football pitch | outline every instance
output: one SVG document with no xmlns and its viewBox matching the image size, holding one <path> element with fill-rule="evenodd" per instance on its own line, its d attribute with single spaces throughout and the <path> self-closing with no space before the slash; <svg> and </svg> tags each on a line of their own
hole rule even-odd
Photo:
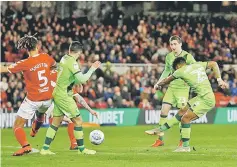
<svg viewBox="0 0 237 167">
<path fill-rule="evenodd" d="M 148 136 L 143 132 L 146 130 L 155 127 L 153 126 L 114 127 L 102 127 L 98 129 L 103 131 L 105 135 L 105 140 L 103 144 L 98 146 L 90 144 L 89 139 L 89 132 L 96 128 L 84 128 L 85 145 L 88 148 L 97 150 L 97 155 L 78 155 L 76 151 L 69 151 L 69 141 L 66 127 L 60 127 L 54 141 L 51 146 L 51 151 L 55 152 L 57 155 L 45 156 L 40 155 L 37 151 L 40 150 L 43 144 L 46 131 L 46 127 L 41 129 L 34 139 L 29 136 L 30 128 L 25 129 L 27 134 L 28 139 L 36 153 L 32 153 L 19 157 L 15 157 L 11 156 L 14 151 L 16 151 L 19 146 L 14 137 L 12 129 L 1 129 L 1 166 L 4 167 L 237 167 L 237 125 L 192 125 L 191 142 L 191 146 L 197 150 L 193 150 L 189 153 L 177 153 L 171 152 L 175 149 L 179 139 L 178 127 L 176 126 L 166 133 L 165 140 L 165 146 L 157 148 L 149 147 L 156 138 L 155 136 Z"/>
</svg>

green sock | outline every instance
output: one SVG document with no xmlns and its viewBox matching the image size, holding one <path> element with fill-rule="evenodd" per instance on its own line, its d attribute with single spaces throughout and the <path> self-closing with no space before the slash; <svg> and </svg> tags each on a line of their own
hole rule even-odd
<svg viewBox="0 0 237 167">
<path fill-rule="evenodd" d="M 181 116 L 180 116 L 177 114 L 169 120 L 166 122 L 168 123 L 166 123 L 160 127 L 161 131 L 165 131 L 172 127 L 174 125 L 180 122 L 181 120 Z"/>
<path fill-rule="evenodd" d="M 159 124 L 160 126 L 164 125 L 167 121 L 167 115 L 160 115 L 160 119 Z"/>
<path fill-rule="evenodd" d="M 188 147 L 189 145 L 190 136 L 191 132 L 191 124 L 190 123 L 188 124 L 183 124 L 182 122 L 182 132 L 181 130 L 182 135 L 183 147 Z"/>
<path fill-rule="evenodd" d="M 162 115 L 161 113 L 160 117 L 159 126 L 160 126 L 164 125 L 167 121 L 167 115 Z M 164 136 L 159 136 L 159 140 L 163 141 L 164 140 Z"/>
<path fill-rule="evenodd" d="M 45 142 L 43 146 L 44 151 L 45 150 L 48 150 L 50 145 L 54 138 L 58 129 L 58 127 L 53 126 L 55 125 L 50 125 L 50 126 L 47 131 L 46 134 Z"/>
<path fill-rule="evenodd" d="M 83 135 L 83 128 L 81 127 L 74 127 L 74 133 L 77 143 L 78 147 L 81 152 L 85 149 Z"/>
</svg>

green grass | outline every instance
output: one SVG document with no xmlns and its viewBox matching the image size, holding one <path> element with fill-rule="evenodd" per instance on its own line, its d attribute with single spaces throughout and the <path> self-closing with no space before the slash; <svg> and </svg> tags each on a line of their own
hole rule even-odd
<svg viewBox="0 0 237 167">
<path fill-rule="evenodd" d="M 12 129 L 3 129 L 1 134 L 2 138 L 1 149 L 2 167 L 86 167 L 166 167 L 237 167 L 237 125 L 192 125 L 191 144 L 197 149 L 188 153 L 172 153 L 178 143 L 179 137 L 178 128 L 175 127 L 165 134 L 165 146 L 158 148 L 151 148 L 150 146 L 155 139 L 155 136 L 146 136 L 143 131 L 154 127 L 152 126 L 117 127 L 102 127 L 101 129 L 105 134 L 105 140 L 102 145 L 96 146 L 89 143 L 88 138 L 89 132 L 93 129 L 89 128 L 84 128 L 85 143 L 88 148 L 97 150 L 98 154 L 90 156 L 86 155 L 77 155 L 77 151 L 69 151 L 69 142 L 65 126 L 60 128 L 56 137 L 51 146 L 51 151 L 55 152 L 57 155 L 49 156 L 42 156 L 38 153 L 34 153 L 18 157 L 10 156 L 19 146 L 13 135 Z M 28 139 L 34 149 L 40 149 L 43 144 L 46 131 L 46 128 L 42 128 L 38 133 L 36 138 L 30 138 L 29 133 L 30 129 L 26 129 Z"/>
</svg>

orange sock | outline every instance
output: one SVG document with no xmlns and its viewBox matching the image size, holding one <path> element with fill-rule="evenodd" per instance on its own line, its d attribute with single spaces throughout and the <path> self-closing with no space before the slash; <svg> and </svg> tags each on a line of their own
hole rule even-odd
<svg viewBox="0 0 237 167">
<path fill-rule="evenodd" d="M 49 118 L 49 123 L 51 126 L 53 119 L 53 118 Z"/>
<path fill-rule="evenodd" d="M 70 140 L 72 146 L 74 143 L 76 143 L 76 139 L 74 135 L 74 123 L 68 123 L 68 133 Z"/>
<path fill-rule="evenodd" d="M 17 140 L 20 144 L 22 147 L 28 145 L 29 144 L 26 137 L 25 131 L 22 129 L 24 128 L 18 127 L 14 129 L 14 133 Z"/>
</svg>

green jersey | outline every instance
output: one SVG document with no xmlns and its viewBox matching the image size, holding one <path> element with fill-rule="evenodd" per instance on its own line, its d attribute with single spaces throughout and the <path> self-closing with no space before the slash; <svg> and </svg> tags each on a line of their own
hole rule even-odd
<svg viewBox="0 0 237 167">
<path fill-rule="evenodd" d="M 64 55 L 61 60 L 59 64 L 59 68 L 56 85 L 53 92 L 53 96 L 59 96 L 64 97 L 70 94 L 71 94 L 73 85 L 77 82 L 75 75 L 76 73 L 81 72 L 78 64 L 75 58 L 69 55 Z"/>
<path fill-rule="evenodd" d="M 188 65 L 196 62 L 192 55 L 189 53 L 183 50 L 182 51 L 178 56 L 175 56 L 174 52 L 171 52 L 166 55 L 165 66 L 165 68 L 159 80 L 161 80 L 167 77 L 172 74 L 173 74 L 174 70 L 172 67 L 173 61 L 178 57 L 184 57 L 186 61 L 186 65 L 187 63 Z M 187 88 L 187 89 L 189 88 L 185 83 L 184 81 L 180 79 L 175 79 L 177 80 L 172 81 L 169 86 L 169 87 L 174 88 Z"/>
<path fill-rule="evenodd" d="M 213 93 L 212 88 L 207 76 L 206 72 L 207 62 L 198 62 L 190 65 L 186 65 L 175 71 L 172 75 L 176 78 L 182 79 L 184 81 L 191 87 L 198 96 L 203 96 L 209 93 Z"/>
</svg>

